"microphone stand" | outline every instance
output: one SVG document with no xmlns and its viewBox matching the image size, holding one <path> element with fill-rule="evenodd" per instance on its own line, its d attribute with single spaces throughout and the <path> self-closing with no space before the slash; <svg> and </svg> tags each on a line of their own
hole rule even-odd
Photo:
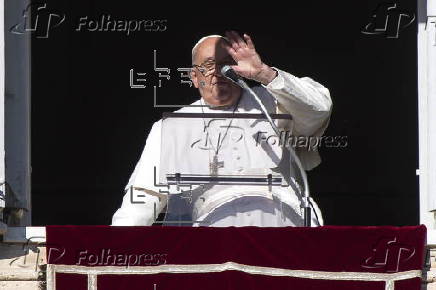
<svg viewBox="0 0 436 290">
<path fill-rule="evenodd" d="M 222 75 L 234 82 L 250 93 L 256 102 L 260 107 L 263 114 L 267 119 L 271 126 L 277 136 L 280 136 L 280 132 L 278 128 L 267 111 L 267 110 L 256 93 L 247 85 L 247 83 L 238 76 L 236 74 L 230 66 L 224 66 L 221 71 Z M 307 179 L 307 175 L 302 165 L 300 160 L 291 145 L 290 147 L 290 153 L 296 164 L 299 170 L 303 180 L 304 188 L 304 192 L 299 194 L 302 194 L 302 205 L 304 216 L 304 227 L 311 227 L 311 215 L 310 198 L 310 194 L 309 187 Z M 228 76 L 227 72 L 231 71 L 231 77 Z M 235 74 L 237 76 L 236 80 L 233 79 Z"/>
</svg>

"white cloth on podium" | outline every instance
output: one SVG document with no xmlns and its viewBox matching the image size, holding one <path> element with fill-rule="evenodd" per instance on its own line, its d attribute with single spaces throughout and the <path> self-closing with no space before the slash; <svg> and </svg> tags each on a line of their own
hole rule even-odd
<svg viewBox="0 0 436 290">
<path fill-rule="evenodd" d="M 271 146 L 271 156 L 257 157 L 256 163 L 267 164 L 271 168 L 265 168 L 265 173 L 278 173 L 291 184 L 287 187 L 273 187 L 273 191 L 269 192 L 265 187 L 216 185 L 206 190 L 194 190 L 194 199 L 192 203 L 192 219 L 196 221 L 208 221 L 210 224 L 194 223 L 195 226 L 301 226 L 303 220 L 300 206 L 301 198 L 297 192 L 299 176 L 297 171 L 290 165 L 288 154 L 278 146 Z M 325 87 L 309 78 L 299 78 L 278 69 L 278 76 L 269 85 L 253 88 L 261 97 L 263 103 L 270 113 L 289 114 L 293 117 L 292 131 L 294 136 L 321 137 L 329 123 L 332 104 L 329 92 Z M 122 205 L 115 213 L 112 220 L 112 225 L 120 226 L 151 225 L 157 216 L 166 206 L 166 197 L 159 193 L 159 188 L 154 185 L 154 166 L 159 173 L 159 168 L 161 145 L 161 133 L 162 119 L 153 124 L 140 159 L 127 185 Z M 316 167 L 321 161 L 316 147 L 312 148 L 296 148 L 296 152 L 306 170 Z M 249 148 L 236 148 L 236 159 L 231 156 L 225 158 L 233 160 L 224 160 L 225 167 L 244 171 L 243 164 L 248 162 L 250 152 Z M 237 110 L 238 113 L 262 113 L 248 92 L 243 91 Z M 184 107 L 176 112 L 215 113 L 227 113 L 232 112 L 233 108 L 220 109 L 204 107 Z M 321 212 L 316 204 L 312 199 L 316 214 L 312 214 L 312 225 L 322 224 Z M 278 121 L 278 128 L 289 128 L 290 124 Z M 179 144 L 183 144 L 183 134 L 181 134 Z M 192 104 L 202 104 L 200 99 Z M 248 145 L 243 142 L 242 147 Z M 242 166 L 235 165 L 239 162 Z M 128 190 L 133 187 L 132 191 Z"/>
</svg>

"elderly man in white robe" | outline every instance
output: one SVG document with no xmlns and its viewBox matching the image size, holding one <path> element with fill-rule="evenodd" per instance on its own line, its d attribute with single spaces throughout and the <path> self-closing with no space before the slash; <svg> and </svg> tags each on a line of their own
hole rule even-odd
<svg viewBox="0 0 436 290">
<path fill-rule="evenodd" d="M 306 77 L 300 78 L 264 63 L 256 50 L 252 40 L 246 33 L 241 37 L 237 32 L 229 31 L 225 36 L 213 35 L 201 38 L 193 49 L 191 78 L 201 97 L 194 105 L 208 105 L 197 107 L 193 106 L 181 108 L 178 112 L 217 113 L 261 113 L 259 106 L 247 92 L 221 75 L 220 70 L 223 65 L 230 65 L 238 75 L 260 83 L 254 89 L 260 97 L 262 102 L 270 113 L 288 114 L 292 116 L 293 136 L 321 137 L 329 123 L 332 103 L 328 89 L 310 78 Z M 268 154 L 254 162 L 266 167 L 266 172 L 279 174 L 290 183 L 288 187 L 274 187 L 271 193 L 263 187 L 255 188 L 241 185 L 225 186 L 208 186 L 193 195 L 192 208 L 192 218 L 195 222 L 192 226 L 256 226 L 269 227 L 302 226 L 304 220 L 301 206 L 301 177 L 297 170 L 293 170 L 289 155 L 282 149 L 277 160 L 269 160 Z M 162 119 L 154 124 L 148 136 L 144 150 L 127 185 L 121 207 L 115 213 L 112 220 L 112 226 L 123 226 L 152 225 L 155 221 L 156 215 L 164 210 L 168 200 L 155 185 L 155 166 L 159 171 L 161 148 L 161 135 Z M 312 148 L 301 148 L 297 146 L 295 150 L 305 170 L 310 170 L 318 165 L 321 161 L 316 147 Z M 314 211 L 311 222 L 312 226 L 323 225 L 321 211 L 311 198 L 310 204 Z M 250 158 L 250 150 L 246 150 L 245 154 L 239 154 L 235 159 Z M 226 167 L 236 163 L 245 164 L 239 160 L 225 160 Z M 132 196 L 141 196 L 141 202 L 132 202 Z M 250 145 L 244 144 L 232 149 L 241 150 Z M 237 170 L 245 170 L 240 165 Z M 281 124 L 281 128 L 288 126 Z"/>
</svg>

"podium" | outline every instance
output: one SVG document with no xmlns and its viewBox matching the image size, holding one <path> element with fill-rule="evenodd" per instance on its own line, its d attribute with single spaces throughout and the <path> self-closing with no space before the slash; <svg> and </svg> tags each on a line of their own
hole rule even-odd
<svg viewBox="0 0 436 290">
<path fill-rule="evenodd" d="M 305 211 L 309 208 L 308 187 L 304 179 L 298 184 L 296 177 L 306 176 L 294 165 L 298 158 L 291 154 L 294 150 L 289 142 L 292 135 L 292 116 L 284 114 L 271 114 L 266 117 L 262 114 L 240 113 L 197 113 L 178 112 L 163 114 L 161 129 L 161 144 L 159 168 L 155 168 L 155 186 L 160 188 L 160 193 L 167 196 L 167 207 L 165 219 L 159 223 L 166 225 L 213 225 L 213 221 L 207 220 L 207 216 L 220 206 L 241 198 L 256 197 L 251 203 L 259 202 L 263 208 L 258 211 L 281 213 L 258 218 L 258 220 L 277 219 L 266 224 L 249 224 L 262 226 L 303 225 L 303 220 L 310 225 L 311 214 L 305 216 Z M 283 129 L 279 132 L 272 128 L 268 118 Z M 295 217 L 301 214 L 301 222 Z M 320 221 L 314 220 L 316 226 Z M 232 220 L 229 224 L 234 225 Z"/>
</svg>

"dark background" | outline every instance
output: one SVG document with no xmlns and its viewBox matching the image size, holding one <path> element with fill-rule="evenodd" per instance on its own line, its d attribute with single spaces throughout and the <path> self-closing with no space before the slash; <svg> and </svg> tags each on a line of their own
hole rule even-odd
<svg viewBox="0 0 436 290">
<path fill-rule="evenodd" d="M 158 50 L 158 66 L 171 68 L 171 80 L 163 82 L 163 88 L 158 89 L 159 103 L 189 103 L 196 99 L 197 90 L 181 84 L 177 68 L 190 66 L 192 46 L 200 37 L 211 34 L 221 34 L 230 29 L 250 34 L 263 61 L 300 77 L 309 76 L 326 86 L 330 91 L 334 104 L 331 121 L 326 136 L 347 136 L 347 148 L 320 148 L 323 163 L 308 174 L 312 193 L 322 210 L 326 224 L 345 225 L 412 225 L 418 223 L 418 184 L 415 172 L 418 164 L 416 22 L 400 32 L 399 39 L 390 39 L 383 35 L 366 35 L 361 33 L 380 1 L 310 1 L 266 2 L 260 5 L 231 2 L 211 2 L 176 4 L 162 1 L 58 0 L 46 2 L 48 8 L 66 15 L 65 22 L 51 30 L 47 40 L 32 36 L 32 225 L 63 224 L 110 224 L 112 215 L 121 204 L 124 188 L 140 156 L 151 124 L 160 118 L 162 112 L 175 109 L 153 107 L 153 85 L 157 84 L 156 74 L 153 70 L 153 49 Z M 126 32 L 76 31 L 80 17 L 98 18 L 103 14 L 110 14 L 113 19 L 166 19 L 166 30 L 162 32 L 134 32 L 127 36 Z M 132 68 L 139 72 L 147 72 L 147 89 L 132 89 L 129 85 L 129 72 Z M 415 1 L 403 1 L 398 4 L 403 9 L 415 14 Z"/>
</svg>

